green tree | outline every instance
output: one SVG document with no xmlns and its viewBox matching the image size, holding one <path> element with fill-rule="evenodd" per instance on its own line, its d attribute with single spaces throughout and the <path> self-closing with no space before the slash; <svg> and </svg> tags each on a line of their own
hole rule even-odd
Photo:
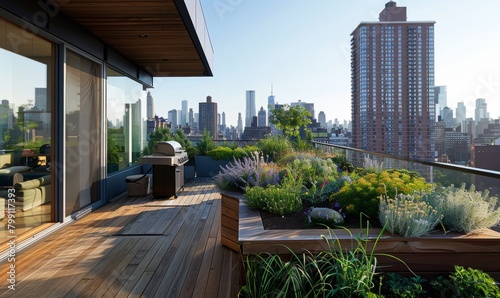
<svg viewBox="0 0 500 298">
<path fill-rule="evenodd" d="M 273 113 L 270 119 L 271 123 L 275 124 L 277 128 L 282 130 L 284 135 L 292 140 L 297 140 L 298 143 L 300 143 L 300 129 L 303 128 L 307 131 L 306 126 L 311 123 L 311 114 L 304 107 L 298 106 L 294 106 L 284 105 L 282 109 L 278 108 L 273 110 Z"/>
<path fill-rule="evenodd" d="M 169 141 L 174 139 L 173 136 L 171 129 L 167 127 L 163 127 L 165 128 L 159 128 L 154 131 L 150 134 L 150 138 L 149 138 L 147 147 L 143 149 L 143 155 L 148 155 L 152 154 L 153 147 L 159 142 L 162 141 Z"/>
</svg>

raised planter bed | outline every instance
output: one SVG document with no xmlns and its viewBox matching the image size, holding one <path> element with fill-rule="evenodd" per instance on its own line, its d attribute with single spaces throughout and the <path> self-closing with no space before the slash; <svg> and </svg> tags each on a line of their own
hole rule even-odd
<svg viewBox="0 0 500 298">
<path fill-rule="evenodd" d="M 434 231 L 425 236 L 417 238 L 406 238 L 385 232 L 381 237 L 375 248 L 375 253 L 391 255 L 404 261 L 409 268 L 416 273 L 423 276 L 448 274 L 457 265 L 483 270 L 497 280 L 500 280 L 500 233 L 489 229 L 485 229 L 469 234 L 449 233 L 445 234 L 441 231 Z M 382 229 L 373 228 L 369 230 L 353 229 L 349 232 L 342 229 L 334 229 L 332 235 L 325 229 L 285 230 L 264 230 L 259 212 L 251 209 L 243 202 L 241 193 L 222 192 L 221 197 L 221 224 L 222 244 L 238 252 L 244 256 L 266 252 L 286 255 L 292 251 L 297 254 L 306 251 L 316 254 L 329 248 L 326 239 L 338 239 L 344 249 L 357 245 L 352 236 L 360 235 L 365 239 L 375 240 Z M 393 258 L 381 256 L 377 259 L 383 270 L 389 272 L 410 273 L 403 263 Z M 368 241 L 368 249 L 372 248 L 374 241 Z"/>
</svg>

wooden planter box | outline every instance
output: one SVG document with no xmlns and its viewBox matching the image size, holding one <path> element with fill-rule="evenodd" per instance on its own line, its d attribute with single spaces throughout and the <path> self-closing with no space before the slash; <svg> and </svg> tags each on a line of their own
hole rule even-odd
<svg viewBox="0 0 500 298">
<path fill-rule="evenodd" d="M 445 234 L 441 231 L 434 231 L 424 236 L 416 238 L 406 238 L 384 232 L 376 246 L 375 253 L 391 255 L 405 262 L 403 263 L 393 258 L 381 255 L 377 256 L 378 263 L 385 272 L 410 273 L 408 267 L 417 274 L 424 276 L 431 276 L 446 275 L 454 270 L 454 265 L 459 265 L 485 271 L 497 280 L 500 280 L 500 233 L 489 229 L 484 229 L 470 234 L 450 233 Z M 374 240 L 378 237 L 381 230 L 374 228 L 369 230 L 353 229 L 349 232 L 342 229 L 333 229 L 331 234 L 325 229 L 287 230 L 264 230 L 260 215 L 258 211 L 250 209 L 242 200 L 242 194 L 236 193 L 221 193 L 221 223 L 222 244 L 238 252 L 244 256 L 266 252 L 285 255 L 290 254 L 290 250 L 297 254 L 307 251 L 315 254 L 328 249 L 327 239 L 338 240 L 344 250 L 353 247 L 358 244 L 352 237 L 359 237 L 363 239 Z M 367 248 L 370 252 L 373 247 L 374 241 L 367 241 Z"/>
<path fill-rule="evenodd" d="M 221 193 L 221 241 L 223 245 L 239 253 L 239 208 L 240 200 L 237 195 L 233 195 Z"/>
</svg>

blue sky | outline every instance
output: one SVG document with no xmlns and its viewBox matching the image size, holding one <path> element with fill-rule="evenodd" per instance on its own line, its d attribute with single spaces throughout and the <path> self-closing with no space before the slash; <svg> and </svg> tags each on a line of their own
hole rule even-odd
<svg viewBox="0 0 500 298">
<path fill-rule="evenodd" d="M 150 90 L 155 100 L 156 114 L 167 116 L 168 110 L 181 108 L 181 100 L 188 100 L 189 106 L 197 111 L 199 102 L 205 101 L 206 95 L 211 95 L 214 101 L 218 103 L 219 112 L 225 111 L 227 124 L 236 125 L 238 111 L 245 115 L 245 90 L 256 90 L 257 109 L 266 105 L 273 83 L 277 103 L 288 103 L 300 100 L 315 103 L 315 112 L 324 111 L 328 119 L 350 119 L 350 65 L 349 54 L 350 34 L 361 21 L 378 21 L 378 15 L 387 1 L 361 0 L 340 1 L 336 0 L 201 0 L 214 51 L 214 76 L 203 78 L 159 78 L 155 80 L 155 89 Z M 454 110 L 460 100 L 466 104 L 468 117 L 472 117 L 475 99 L 481 97 L 486 98 L 491 118 L 500 117 L 500 17 L 500 0 L 469 1 L 457 0 L 400 0 L 397 5 L 407 7 L 408 21 L 435 21 L 435 85 L 448 85 L 448 105 Z"/>
</svg>

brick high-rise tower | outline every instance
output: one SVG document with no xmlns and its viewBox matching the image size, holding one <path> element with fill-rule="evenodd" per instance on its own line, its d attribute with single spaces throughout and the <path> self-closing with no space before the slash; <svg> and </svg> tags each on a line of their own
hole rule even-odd
<svg viewBox="0 0 500 298">
<path fill-rule="evenodd" d="M 352 124 L 353 142 L 354 147 L 370 151 L 424 160 L 434 160 L 434 141 L 432 137 L 435 123 L 434 84 L 434 21 L 416 22 L 407 21 L 406 7 L 398 7 L 394 1 L 389 1 L 379 16 L 379 22 L 361 22 L 352 33 L 351 52 Z"/>
</svg>

